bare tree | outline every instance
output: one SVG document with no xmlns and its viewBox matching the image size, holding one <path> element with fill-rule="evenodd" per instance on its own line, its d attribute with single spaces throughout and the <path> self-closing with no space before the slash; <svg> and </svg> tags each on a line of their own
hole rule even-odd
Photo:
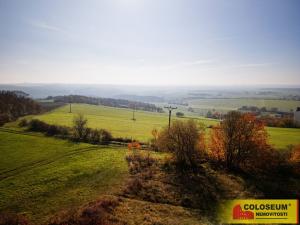
<svg viewBox="0 0 300 225">
<path fill-rule="evenodd" d="M 157 142 L 159 149 L 169 151 L 173 153 L 174 159 L 177 165 L 183 168 L 193 168 L 191 169 L 197 168 L 198 164 L 205 149 L 204 134 L 204 130 L 193 120 L 189 120 L 187 121 L 175 121 L 171 124 L 170 128 L 166 127 L 159 133 Z"/>
<path fill-rule="evenodd" d="M 82 114 L 78 114 L 73 120 L 73 135 L 75 140 L 84 140 L 87 134 L 87 120 Z"/>
</svg>

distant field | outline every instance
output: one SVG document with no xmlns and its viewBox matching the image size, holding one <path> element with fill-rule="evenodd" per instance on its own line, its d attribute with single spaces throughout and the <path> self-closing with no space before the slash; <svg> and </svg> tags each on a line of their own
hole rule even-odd
<svg viewBox="0 0 300 225">
<path fill-rule="evenodd" d="M 267 130 L 270 136 L 270 142 L 278 148 L 284 148 L 289 145 L 295 145 L 300 144 L 300 129 L 282 128 L 267 127 Z"/>
<path fill-rule="evenodd" d="M 71 126 L 74 115 L 78 113 L 83 113 L 88 119 L 88 126 L 95 128 L 104 128 L 110 130 L 114 136 L 134 138 L 143 141 L 147 141 L 151 136 L 151 130 L 154 128 L 160 128 L 168 124 L 168 117 L 166 113 L 162 114 L 156 113 L 144 112 L 140 111 L 135 113 L 136 118 L 135 122 L 131 120 L 132 116 L 132 112 L 128 109 L 124 109 L 90 105 L 78 104 L 73 104 L 73 113 L 68 113 L 69 107 L 65 106 L 43 115 L 35 116 L 37 118 L 53 124 L 58 124 Z M 290 144 L 300 144 L 300 129 L 274 128 L 267 128 L 270 136 L 271 142 L 273 144 L 278 148 L 284 148 Z M 198 118 L 199 121 L 207 125 L 213 125 L 218 123 L 217 121 L 204 118 Z M 178 119 L 174 116 L 173 118 Z"/>
<path fill-rule="evenodd" d="M 132 121 L 132 110 L 126 109 L 108 107 L 82 104 L 73 104 L 72 109 L 72 113 L 69 113 L 69 106 L 65 106 L 48 113 L 34 117 L 45 121 L 52 124 L 56 124 L 70 126 L 72 125 L 73 118 L 75 114 L 81 113 L 85 115 L 88 120 L 88 126 L 94 128 L 104 128 L 110 130 L 114 136 L 119 137 L 125 137 L 137 139 L 143 141 L 147 141 L 151 136 L 151 130 L 154 128 L 160 128 L 168 124 L 168 115 L 165 113 L 155 113 L 140 111 L 135 112 L 136 121 Z M 217 124 L 217 121 L 209 119 L 202 118 L 197 119 L 207 125 Z M 175 111 L 173 117 L 176 118 Z"/>
<path fill-rule="evenodd" d="M 85 144 L 75 144 L 67 141 L 35 135 L 28 135 L 11 133 L 0 131 L 0 211 L 5 210 L 25 213 L 36 224 L 41 224 L 51 215 L 62 209 L 75 207 L 87 203 L 96 199 L 101 194 L 107 193 L 120 186 L 127 174 L 127 165 L 124 159 L 127 150 L 122 149 L 96 146 Z"/>
<path fill-rule="evenodd" d="M 259 99 L 198 99 L 196 100 L 189 100 L 188 102 L 190 107 L 196 108 L 207 109 L 226 110 L 224 111 L 237 109 L 243 106 L 250 106 L 265 107 L 269 109 L 273 107 L 275 107 L 283 111 L 285 111 L 289 112 L 291 109 L 295 111 L 296 107 L 300 107 L 300 101 L 292 100 L 273 100 L 267 99 L 269 100 Z"/>
</svg>

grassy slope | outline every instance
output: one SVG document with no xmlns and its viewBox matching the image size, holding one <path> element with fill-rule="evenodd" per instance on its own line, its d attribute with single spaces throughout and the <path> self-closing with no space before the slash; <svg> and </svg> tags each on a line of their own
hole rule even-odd
<svg viewBox="0 0 300 225">
<path fill-rule="evenodd" d="M 300 129 L 282 128 L 280 128 L 268 127 L 267 130 L 269 134 L 270 138 L 270 142 L 278 148 L 284 148 L 291 144 L 294 145 L 300 144 Z"/>
<path fill-rule="evenodd" d="M 34 117 L 45 121 L 49 123 L 63 125 L 71 126 L 74 115 L 78 113 L 83 113 L 87 117 L 88 121 L 88 126 L 94 128 L 104 128 L 110 130 L 114 136 L 119 137 L 126 137 L 130 138 L 132 137 L 139 140 L 146 141 L 151 137 L 151 130 L 154 128 L 160 128 L 168 124 L 168 115 L 165 113 L 155 113 L 140 111 L 135 112 L 136 121 L 131 120 L 132 116 L 132 111 L 127 109 L 116 108 L 101 106 L 78 104 L 73 104 L 72 109 L 73 113 L 69 113 L 69 106 L 62 107 L 51 112 L 43 115 L 36 116 Z M 198 120 L 208 125 L 217 123 L 216 121 L 204 118 L 201 118 Z"/>
<path fill-rule="evenodd" d="M 11 210 L 17 212 L 23 212 L 27 214 L 32 221 L 38 224 L 48 219 L 48 216 L 64 208 L 75 207 L 93 200 L 100 194 L 110 193 L 113 187 L 117 189 L 127 175 L 127 165 L 124 159 L 126 152 L 122 149 L 93 146 L 85 144 L 75 144 L 62 140 L 52 138 L 19 134 L 14 134 L 0 131 L 0 210 Z"/>
<path fill-rule="evenodd" d="M 112 131 L 114 136 L 127 137 L 132 137 L 146 142 L 151 136 L 151 130 L 154 128 L 160 128 L 168 123 L 168 119 L 167 114 L 163 114 L 137 111 L 136 116 L 137 119 L 134 123 L 131 119 L 132 117 L 132 113 L 129 109 L 112 108 L 108 107 L 78 104 L 73 104 L 73 113 L 68 113 L 68 106 L 57 109 L 52 112 L 42 115 L 36 116 L 36 118 L 41 119 L 49 123 L 65 125 L 71 126 L 73 117 L 77 113 L 83 113 L 88 119 L 90 127 L 99 128 L 104 128 Z M 267 128 L 270 135 L 271 143 L 275 145 L 278 148 L 283 148 L 290 144 L 300 144 L 300 129 L 274 128 Z M 207 125 L 216 124 L 217 121 L 204 118 L 199 118 L 199 120 Z"/>
</svg>

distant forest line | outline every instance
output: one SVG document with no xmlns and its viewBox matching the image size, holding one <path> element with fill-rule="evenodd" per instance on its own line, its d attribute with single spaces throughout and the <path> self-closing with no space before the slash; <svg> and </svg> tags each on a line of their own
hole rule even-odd
<svg viewBox="0 0 300 225">
<path fill-rule="evenodd" d="M 124 108 L 131 108 L 131 109 L 147 111 L 154 112 L 163 112 L 163 109 L 160 107 L 158 107 L 154 104 L 146 103 L 137 101 L 133 101 L 121 99 L 106 98 L 94 97 L 90 97 L 79 95 L 65 95 L 63 96 L 50 96 L 45 99 L 48 100 L 53 100 L 54 102 L 73 103 L 82 103 L 96 105 L 101 105 L 113 107 Z"/>
<path fill-rule="evenodd" d="M 20 91 L 0 91 L 0 126 L 8 122 L 13 121 L 20 117 L 32 114 L 38 114 L 44 112 L 49 111 L 69 103 L 82 103 L 96 105 L 101 105 L 113 107 L 126 108 L 131 108 L 135 110 L 140 110 L 154 112 L 163 112 L 163 109 L 153 104 L 140 102 L 136 101 L 131 101 L 122 99 L 102 98 L 89 97 L 85 96 L 78 95 L 56 96 L 50 96 L 44 100 L 48 100 L 46 101 L 40 100 L 39 102 L 31 99 L 27 93 Z"/>
</svg>

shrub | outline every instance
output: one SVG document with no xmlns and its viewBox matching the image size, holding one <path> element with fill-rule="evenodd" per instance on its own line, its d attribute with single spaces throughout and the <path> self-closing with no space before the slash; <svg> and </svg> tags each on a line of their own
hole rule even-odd
<svg viewBox="0 0 300 225">
<path fill-rule="evenodd" d="M 73 136 L 74 140 L 86 140 L 87 132 L 87 120 L 82 114 L 78 114 L 73 120 Z"/>
<path fill-rule="evenodd" d="M 291 153 L 289 160 L 289 161 L 291 164 L 293 168 L 294 173 L 298 175 L 300 175 L 300 145 L 296 145 L 298 146 L 294 146 Z"/>
<path fill-rule="evenodd" d="M 18 126 L 23 127 L 29 126 L 28 125 L 28 121 L 25 119 L 21 119 L 19 123 L 18 122 Z"/>
<path fill-rule="evenodd" d="M 300 145 L 296 145 L 298 146 L 294 146 L 292 150 L 291 156 L 290 157 L 290 161 L 296 163 L 300 163 Z"/>
<path fill-rule="evenodd" d="M 178 117 L 183 117 L 184 115 L 185 114 L 181 112 L 177 112 L 176 115 Z"/>
<path fill-rule="evenodd" d="M 83 137 L 82 138 L 83 141 L 94 144 L 109 144 L 110 142 L 113 138 L 110 132 L 104 129 L 96 129 L 86 128 L 85 131 L 85 136 Z"/>
<path fill-rule="evenodd" d="M 158 137 L 157 142 L 159 149 L 169 151 L 173 153 L 173 158 L 176 164 L 182 169 L 195 169 L 197 168 L 202 156 L 204 155 L 205 147 L 204 134 L 204 130 L 193 120 L 186 121 L 174 121 L 170 127 L 170 128 L 166 127 L 159 133 Z"/>
<path fill-rule="evenodd" d="M 158 151 L 159 150 L 157 141 L 158 139 L 158 137 L 159 133 L 157 129 L 154 129 L 151 131 L 152 137 L 150 140 L 150 148 L 155 151 Z"/>
<path fill-rule="evenodd" d="M 127 143 L 129 143 L 133 141 L 129 138 L 115 137 L 117 138 L 112 138 L 113 141 Z"/>
<path fill-rule="evenodd" d="M 46 123 L 37 119 L 35 119 L 31 120 L 28 124 L 28 129 L 29 131 L 40 132 L 47 132 L 49 129 L 50 124 L 49 126 L 47 123 Z"/>
<path fill-rule="evenodd" d="M 10 118 L 8 114 L 2 113 L 0 115 L 0 126 L 1 126 L 10 121 Z"/>
<path fill-rule="evenodd" d="M 34 119 L 28 122 L 23 120 L 20 121 L 19 126 L 27 126 L 24 124 L 27 124 L 28 128 L 29 131 L 40 132 L 47 134 L 45 135 L 54 136 L 59 136 L 64 138 L 70 136 L 70 130 L 68 127 L 56 125 L 51 125 L 37 119 Z"/>
<path fill-rule="evenodd" d="M 94 203 L 91 203 L 86 207 L 77 212 L 73 212 L 65 215 L 57 216 L 51 219 L 49 225 L 99 225 L 120 224 L 118 220 L 118 219 L 113 216 L 113 211 L 119 204 L 120 199 L 119 199 L 115 197 L 108 197 L 108 196 L 104 199 L 100 200 Z"/>
<path fill-rule="evenodd" d="M 127 148 L 128 146 L 128 150 L 140 150 L 141 148 L 141 144 L 139 142 L 135 141 L 134 141 L 130 143 L 128 143 Z"/>
<path fill-rule="evenodd" d="M 0 225 L 29 225 L 29 223 L 27 219 L 23 215 L 19 215 L 7 212 L 5 213 L 1 213 L 0 216 Z"/>
<path fill-rule="evenodd" d="M 70 129 L 67 127 L 55 125 L 49 125 L 48 129 L 46 133 L 47 135 L 51 136 L 55 136 L 68 137 L 70 134 Z"/>
<path fill-rule="evenodd" d="M 144 171 L 144 170 L 153 166 L 157 164 L 157 160 L 152 157 L 151 157 L 149 153 L 145 155 L 140 153 L 139 153 L 135 152 L 137 153 L 131 154 L 126 156 L 126 161 L 128 162 L 129 166 L 129 171 L 133 174 L 135 174 Z"/>
<path fill-rule="evenodd" d="M 87 129 L 88 138 L 88 142 L 94 144 L 99 144 L 101 141 L 101 134 L 99 130 L 97 129 Z"/>
<path fill-rule="evenodd" d="M 111 141 L 113 140 L 112 134 L 108 131 L 104 129 L 100 129 L 99 131 L 100 135 L 100 143 L 103 144 L 107 144 Z"/>
</svg>

